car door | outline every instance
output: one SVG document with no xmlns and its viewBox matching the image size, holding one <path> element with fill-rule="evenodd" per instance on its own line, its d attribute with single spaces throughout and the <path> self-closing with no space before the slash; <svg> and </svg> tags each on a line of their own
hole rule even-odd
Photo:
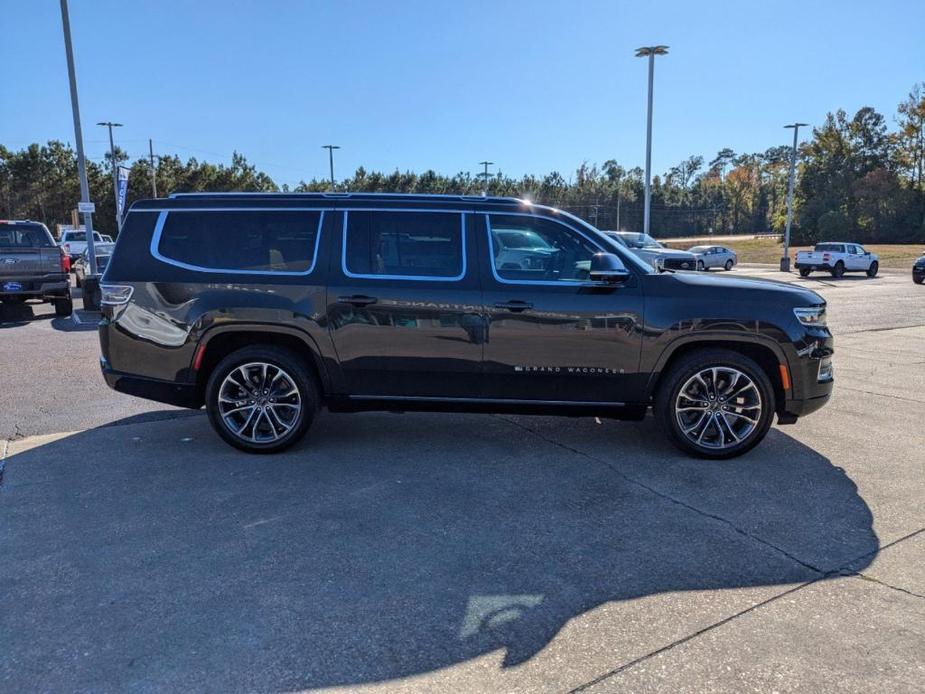
<svg viewBox="0 0 925 694">
<path fill-rule="evenodd" d="M 483 292 L 489 331 L 484 345 L 484 394 L 487 399 L 541 402 L 593 403 L 631 402 L 639 398 L 646 380 L 638 373 L 642 334 L 643 296 L 639 279 L 635 274 L 621 286 L 592 285 L 587 278 L 592 255 L 602 251 L 613 253 L 615 249 L 576 222 L 535 213 L 499 213 L 478 214 L 471 227 L 479 239 Z M 543 241 L 522 250 L 518 257 L 502 246 L 504 235 L 539 238 Z"/>
<path fill-rule="evenodd" d="M 357 398 L 471 398 L 479 395 L 483 340 L 485 335 L 476 250 L 467 227 L 471 216 L 461 209 L 356 208 L 340 210 L 341 230 L 329 275 L 327 310 L 327 322 L 340 367 L 344 393 Z"/>
<path fill-rule="evenodd" d="M 849 251 L 849 269 L 854 270 L 866 270 L 868 266 L 868 259 L 863 248 L 855 244 L 848 245 Z"/>
</svg>

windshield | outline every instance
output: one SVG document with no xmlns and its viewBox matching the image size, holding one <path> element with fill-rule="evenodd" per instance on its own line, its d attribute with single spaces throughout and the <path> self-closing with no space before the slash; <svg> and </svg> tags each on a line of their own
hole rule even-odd
<svg viewBox="0 0 925 694">
<path fill-rule="evenodd" d="M 646 234 L 640 233 L 618 232 L 619 236 L 629 248 L 636 249 L 660 249 L 664 247 L 652 237 Z"/>
<path fill-rule="evenodd" d="M 0 248 L 23 248 L 50 247 L 54 245 L 47 231 L 42 225 L 33 223 L 16 223 L 14 224 L 0 224 Z"/>
</svg>

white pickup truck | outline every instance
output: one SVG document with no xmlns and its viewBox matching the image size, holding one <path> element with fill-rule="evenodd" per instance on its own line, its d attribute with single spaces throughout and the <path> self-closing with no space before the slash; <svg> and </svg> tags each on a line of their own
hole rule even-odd
<svg viewBox="0 0 925 694">
<path fill-rule="evenodd" d="M 70 258 L 73 264 L 83 253 L 87 247 L 87 239 L 85 230 L 67 230 L 62 232 L 58 244 Z M 104 243 L 104 239 L 98 232 L 94 231 L 94 243 Z"/>
<path fill-rule="evenodd" d="M 861 245 L 852 243 L 832 242 L 816 244 L 813 251 L 801 251 L 797 253 L 795 266 L 802 277 L 806 277 L 815 270 L 822 270 L 830 272 L 833 277 L 841 277 L 846 272 L 863 272 L 872 278 L 877 274 L 879 268 L 878 255 L 866 251 Z"/>
</svg>

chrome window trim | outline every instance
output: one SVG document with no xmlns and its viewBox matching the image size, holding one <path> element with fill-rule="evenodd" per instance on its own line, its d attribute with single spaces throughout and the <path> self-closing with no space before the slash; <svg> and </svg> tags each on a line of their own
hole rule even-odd
<svg viewBox="0 0 925 694">
<path fill-rule="evenodd" d="M 492 234 L 491 215 L 504 216 L 519 216 L 544 219 L 560 224 L 582 236 L 596 248 L 598 252 L 611 252 L 601 247 L 599 243 L 577 228 L 557 218 L 541 214 L 529 213 L 488 212 L 484 213 L 488 241 L 489 257 L 488 261 L 494 279 L 501 284 L 539 286 L 574 287 L 587 286 L 591 280 L 512 280 L 501 278 L 495 266 L 494 244 Z"/>
<path fill-rule="evenodd" d="M 467 259 L 468 253 L 466 227 L 466 217 L 468 212 L 464 210 L 452 209 L 381 208 L 352 207 L 338 209 L 343 215 L 341 254 L 341 270 L 346 277 L 353 279 L 422 281 L 439 282 L 459 282 L 465 279 L 467 272 Z M 462 266 L 460 274 L 453 276 L 401 275 L 367 274 L 350 272 L 346 265 L 347 249 L 347 231 L 348 219 L 350 212 L 393 212 L 416 213 L 451 213 L 460 215 L 461 247 L 461 254 Z"/>
<path fill-rule="evenodd" d="M 232 208 L 163 208 L 147 210 L 139 210 L 135 212 L 159 212 L 150 244 L 150 251 L 153 257 L 164 263 L 192 271 L 219 274 L 256 275 L 287 276 L 306 276 L 311 274 L 316 267 L 326 209 L 318 207 L 292 208 L 265 208 L 259 207 L 251 208 Z M 276 212 L 278 211 L 303 211 L 320 212 L 312 260 L 308 269 L 304 271 L 262 270 L 250 270 L 223 268 L 213 268 L 195 265 L 167 257 L 160 253 L 159 246 L 164 225 L 169 214 L 179 212 Z"/>
</svg>

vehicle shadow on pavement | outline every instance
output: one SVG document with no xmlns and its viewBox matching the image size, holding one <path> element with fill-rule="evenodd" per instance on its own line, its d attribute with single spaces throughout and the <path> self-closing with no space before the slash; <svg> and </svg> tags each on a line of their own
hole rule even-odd
<svg viewBox="0 0 925 694">
<path fill-rule="evenodd" d="M 36 315 L 33 305 L 25 302 L 16 304 L 13 304 L 0 301 L 0 329 L 18 327 L 37 320 L 52 318 L 54 314 L 44 314 Z"/>
<path fill-rule="evenodd" d="M 822 456 L 775 428 L 760 448 L 735 462 L 689 460 L 660 442 L 652 422 L 624 423 L 532 417 L 373 413 L 320 416 L 306 440 L 289 453 L 269 457 L 240 454 L 218 441 L 203 415 L 102 427 L 10 455 L 0 498 L 0 583 L 7 598 L 0 619 L 0 681 L 13 690 L 81 689 L 285 690 L 375 682 L 424 673 L 504 648 L 506 667 L 526 661 L 545 647 L 568 621 L 604 603 L 663 593 L 791 584 L 823 578 L 852 562 L 855 569 L 868 565 L 878 547 L 870 511 L 849 476 Z"/>
</svg>

